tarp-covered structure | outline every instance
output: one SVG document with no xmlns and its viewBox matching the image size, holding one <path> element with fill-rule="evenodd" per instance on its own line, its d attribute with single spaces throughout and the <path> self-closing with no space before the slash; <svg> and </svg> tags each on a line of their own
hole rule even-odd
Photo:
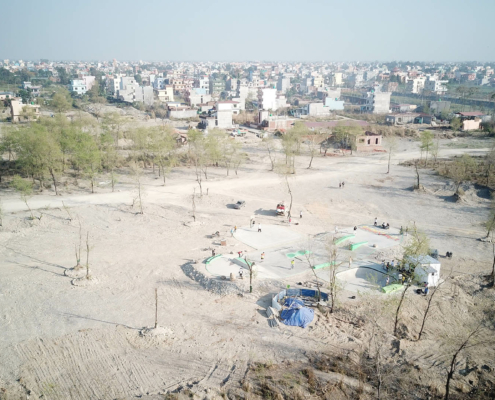
<svg viewBox="0 0 495 400">
<path fill-rule="evenodd" d="M 283 306 L 288 307 L 280 313 L 280 317 L 283 323 L 290 326 L 299 326 L 305 328 L 313 321 L 314 317 L 314 310 L 304 307 L 304 303 L 302 300 L 294 298 L 287 298 Z"/>
</svg>

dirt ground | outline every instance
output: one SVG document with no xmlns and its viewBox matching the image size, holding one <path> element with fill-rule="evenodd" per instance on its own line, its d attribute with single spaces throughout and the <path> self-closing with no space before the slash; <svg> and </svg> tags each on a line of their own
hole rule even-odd
<svg viewBox="0 0 495 400">
<path fill-rule="evenodd" d="M 132 204 L 137 192 L 129 177 L 122 175 L 114 193 L 109 189 L 108 177 L 102 176 L 96 194 L 88 194 L 89 184 L 81 181 L 78 189 L 69 184 L 57 198 L 50 189 L 29 199 L 29 205 L 40 220 L 29 221 L 26 207 L 16 194 L 4 189 L 0 194 L 5 215 L 0 232 L 0 398 L 93 399 L 161 398 L 166 393 L 185 389 L 207 399 L 240 385 L 254 363 L 304 363 L 312 354 L 345 354 L 359 350 L 368 337 L 365 329 L 341 321 L 366 309 L 369 299 L 340 294 L 340 312 L 330 317 L 317 312 L 315 320 L 307 329 L 285 326 L 270 328 L 264 311 L 271 294 L 280 288 L 315 279 L 311 272 L 281 281 L 255 281 L 253 294 L 218 296 L 185 275 L 180 266 L 209 257 L 213 246 L 221 253 L 222 249 L 209 235 L 217 230 L 228 237 L 228 251 L 251 250 L 230 236 L 230 228 L 248 224 L 252 214 L 264 225 L 285 225 L 281 218 L 267 212 L 289 196 L 282 178 L 269 170 L 269 160 L 254 133 L 241 140 L 250 160 L 235 174 L 226 175 L 225 168 L 211 168 L 209 179 L 202 184 L 209 194 L 196 199 L 196 224 L 192 224 L 191 195 L 197 186 L 192 168 L 175 168 L 164 186 L 149 168 L 146 174 L 142 216 Z M 387 174 L 387 154 L 317 157 L 308 171 L 308 157 L 297 158 L 297 173 L 290 181 L 294 197 L 293 214 L 304 213 L 301 223 L 290 228 L 303 235 L 333 230 L 334 226 L 372 224 L 375 217 L 397 227 L 415 222 L 431 239 L 431 245 L 442 253 L 453 251 L 453 260 L 441 258 L 443 274 L 452 269 L 457 280 L 467 284 L 491 269 L 492 245 L 477 240 L 484 235 L 483 223 L 488 214 L 488 199 L 472 198 L 464 202 L 454 202 L 448 190 L 450 183 L 424 170 L 421 180 L 428 192 L 413 191 L 414 171 L 397 163 L 419 155 L 418 143 L 404 138 L 394 158 L 391 173 Z M 450 284 L 440 309 L 429 322 L 426 339 L 420 342 L 400 340 L 391 357 L 402 358 L 424 372 L 425 385 L 436 385 L 445 373 L 445 360 L 435 333 L 448 323 L 454 294 L 462 298 L 461 313 L 468 312 L 472 300 L 468 287 L 455 294 Z M 83 254 L 81 262 L 86 264 L 85 237 L 89 231 L 91 285 L 75 286 L 64 272 L 75 265 L 74 247 L 79 243 L 79 221 L 83 230 Z M 426 299 L 408 292 L 407 325 L 415 327 Z M 492 347 L 480 350 L 470 362 L 495 368 Z M 442 157 L 465 152 L 480 154 L 489 148 L 452 148 L 444 141 L 440 153 Z M 142 330 L 155 324 L 155 287 L 158 291 L 158 330 Z M 226 206 L 242 198 L 247 206 L 238 210 Z M 345 181 L 345 189 L 339 189 L 339 181 Z"/>
</svg>

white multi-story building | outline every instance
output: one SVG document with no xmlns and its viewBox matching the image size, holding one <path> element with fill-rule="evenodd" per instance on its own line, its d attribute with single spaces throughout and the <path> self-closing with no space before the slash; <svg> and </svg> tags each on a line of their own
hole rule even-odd
<svg viewBox="0 0 495 400">
<path fill-rule="evenodd" d="M 70 90 L 78 95 L 82 95 L 86 93 L 88 90 L 85 80 L 79 79 L 77 80 L 72 80 L 69 87 Z"/>
<path fill-rule="evenodd" d="M 233 128 L 233 119 L 232 121 L 233 114 L 239 114 L 238 102 L 230 100 L 228 101 L 223 101 L 217 102 L 216 107 L 217 111 L 216 112 L 216 127 L 223 129 Z"/>
<path fill-rule="evenodd" d="M 142 102 L 148 105 L 152 105 L 154 103 L 154 99 L 153 88 L 150 86 L 140 86 L 133 77 L 127 77 L 125 76 L 120 78 L 119 88 L 116 93 L 116 98 L 129 103 L 138 102 Z"/>
<path fill-rule="evenodd" d="M 369 112 L 375 114 L 386 114 L 390 112 L 390 104 L 391 92 L 378 92 L 373 90 L 362 95 L 366 100 L 366 105 L 361 107 L 362 111 Z"/>
<path fill-rule="evenodd" d="M 209 78 L 207 77 L 202 77 L 198 79 L 195 79 L 193 86 L 194 88 L 205 89 L 208 91 L 205 93 L 209 93 L 209 89 L 210 87 L 209 82 Z"/>
<path fill-rule="evenodd" d="M 424 87 L 425 83 L 425 78 L 423 77 L 419 77 L 421 78 L 408 79 L 406 87 L 406 91 L 410 93 L 417 93 L 415 94 L 421 93 Z"/>
<path fill-rule="evenodd" d="M 275 88 L 259 88 L 258 91 L 258 103 L 259 109 L 268 110 L 275 110 L 278 108 L 276 92 L 277 92 Z"/>
<path fill-rule="evenodd" d="M 448 89 L 444 86 L 444 85 L 449 82 L 445 80 L 438 80 L 434 78 L 430 77 L 428 77 L 428 78 L 425 82 L 424 86 L 424 90 L 427 91 L 433 92 L 437 94 L 442 94 L 446 93 Z"/>
<path fill-rule="evenodd" d="M 107 78 L 107 92 L 113 96 L 115 98 L 117 98 L 119 87 L 120 89 L 120 82 L 121 78 L 125 76 L 124 74 L 117 74 Z"/>
<path fill-rule="evenodd" d="M 166 85 L 161 89 L 154 89 L 159 101 L 167 103 L 175 101 L 174 100 L 173 85 Z"/>
</svg>

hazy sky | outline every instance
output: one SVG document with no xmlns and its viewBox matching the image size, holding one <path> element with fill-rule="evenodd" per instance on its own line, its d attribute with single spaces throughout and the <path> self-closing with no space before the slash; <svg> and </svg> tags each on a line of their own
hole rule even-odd
<svg viewBox="0 0 495 400">
<path fill-rule="evenodd" d="M 34 60 L 45 58 L 52 60 L 140 60 L 156 61 L 179 60 L 226 61 L 263 60 L 298 61 L 368 61 L 378 60 L 463 61 L 468 60 L 495 61 L 495 0 L 419 0 L 415 1 L 361 0 L 262 0 L 240 1 L 212 0 L 208 1 L 190 0 L 85 0 L 81 1 L 61 0 L 28 0 L 18 1 L 0 0 L 2 35 L 0 42 L 0 58 Z"/>
</svg>

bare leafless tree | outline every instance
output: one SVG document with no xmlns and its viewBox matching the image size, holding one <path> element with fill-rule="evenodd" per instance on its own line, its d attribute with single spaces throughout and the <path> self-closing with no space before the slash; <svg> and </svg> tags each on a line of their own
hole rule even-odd
<svg viewBox="0 0 495 400">
<path fill-rule="evenodd" d="M 273 171 L 275 167 L 276 161 L 276 145 L 274 140 L 271 136 L 263 139 L 263 144 L 268 153 L 269 159 L 270 159 L 271 167 L 270 171 Z"/>
<path fill-rule="evenodd" d="M 155 321 L 154 328 L 156 329 L 158 325 L 158 297 L 157 288 L 155 288 Z"/>
<path fill-rule="evenodd" d="M 90 252 L 89 237 L 89 232 L 87 232 L 86 245 L 87 254 L 86 265 L 86 279 L 90 279 L 89 270 L 89 256 Z"/>
<path fill-rule="evenodd" d="M 489 343 L 486 341 L 480 340 L 480 335 L 484 328 L 484 321 L 482 321 L 474 327 L 469 330 L 466 335 L 456 347 L 455 347 L 451 357 L 447 372 L 447 377 L 445 387 L 445 393 L 444 400 L 448 400 L 450 396 L 450 389 L 451 381 L 458 365 L 457 360 L 459 356 L 462 352 L 471 348 Z"/>
<path fill-rule="evenodd" d="M 321 292 L 320 288 L 321 286 L 320 279 L 317 274 L 315 267 L 316 266 L 315 262 L 314 245 L 314 238 L 313 240 L 309 234 L 308 237 L 304 257 L 309 268 L 312 272 L 315 278 L 317 284 L 318 294 L 318 301 L 321 301 Z"/>
<path fill-rule="evenodd" d="M 326 244 L 327 257 L 329 261 L 329 286 L 328 284 L 329 292 L 330 308 L 330 312 L 333 313 L 335 309 L 337 300 L 337 295 L 340 288 L 337 278 L 337 272 L 339 267 L 342 263 L 338 263 L 338 248 L 335 244 L 335 238 L 332 236 Z"/>
<path fill-rule="evenodd" d="M 386 138 L 386 146 L 389 154 L 388 161 L 388 165 L 387 174 L 391 173 L 390 172 L 390 169 L 392 156 L 395 152 L 397 148 L 397 141 L 396 137 L 392 134 Z"/>
<path fill-rule="evenodd" d="M 195 216 L 196 211 L 195 196 L 195 188 L 193 188 L 193 193 L 191 198 L 192 200 L 192 212 L 193 220 L 196 221 L 196 214 Z"/>
<path fill-rule="evenodd" d="M 424 331 L 425 325 L 430 311 L 432 307 L 434 297 L 438 293 L 440 288 L 446 281 L 450 276 L 452 274 L 448 274 L 450 275 L 445 279 L 439 282 L 437 286 L 432 290 L 430 295 L 427 300 L 427 304 L 424 311 L 420 330 L 418 334 L 418 341 L 421 340 L 422 335 Z"/>
</svg>

